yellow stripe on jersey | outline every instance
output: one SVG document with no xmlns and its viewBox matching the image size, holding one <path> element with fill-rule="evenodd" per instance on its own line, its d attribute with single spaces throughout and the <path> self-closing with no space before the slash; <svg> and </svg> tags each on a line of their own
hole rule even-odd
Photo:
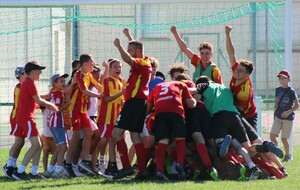
<svg viewBox="0 0 300 190">
<path fill-rule="evenodd" d="M 15 107 L 12 113 L 12 118 L 10 119 L 14 119 L 16 117 L 16 113 L 18 105 L 18 99 L 20 91 L 20 88 L 16 88 L 15 91 L 15 96 L 14 94 L 15 99 L 14 102 L 15 106 L 14 104 Z"/>
<path fill-rule="evenodd" d="M 132 92 L 132 98 L 135 97 L 138 91 L 141 81 L 141 76 L 140 74 L 135 84 L 135 87 L 133 91 Z"/>
<path fill-rule="evenodd" d="M 73 111 L 75 103 L 77 98 L 78 92 L 79 89 L 76 89 L 72 97 L 71 102 L 68 108 L 69 111 Z"/>
</svg>

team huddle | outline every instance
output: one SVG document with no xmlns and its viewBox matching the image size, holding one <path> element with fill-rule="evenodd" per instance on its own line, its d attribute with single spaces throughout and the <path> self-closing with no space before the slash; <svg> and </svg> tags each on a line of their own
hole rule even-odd
<svg viewBox="0 0 300 190">
<path fill-rule="evenodd" d="M 161 180 L 241 180 L 249 180 L 273 178 L 280 179 L 288 175 L 280 159 L 286 156 L 276 143 L 262 140 L 257 133 L 257 113 L 250 76 L 254 68 L 253 63 L 247 60 L 237 60 L 230 35 L 231 27 L 225 26 L 226 46 L 233 74 L 228 89 L 223 84 L 221 70 L 211 61 L 213 46 L 206 42 L 201 43 L 199 49 L 200 55 L 195 54 L 180 37 L 175 26 L 171 26 L 171 32 L 183 53 L 188 57 L 195 68 L 192 79 L 188 75 L 186 67 L 182 64 L 172 64 L 168 72 L 172 81 L 165 81 L 164 75 L 158 71 L 158 61 L 153 57 L 145 57 L 143 43 L 133 39 L 128 29 L 122 30 L 129 41 L 126 51 L 117 37 L 113 42 L 123 61 L 113 58 L 103 62 L 104 72 L 89 54 L 83 54 L 71 63 L 73 70 L 70 81 L 66 84 L 67 73 L 55 73 L 51 78 L 52 87 L 49 93 L 39 96 L 35 83 L 39 78 L 42 70 L 46 68 L 35 61 L 28 62 L 25 66 L 16 68 L 15 75 L 19 82 L 15 88 L 13 109 L 10 116 L 11 134 L 16 139 L 9 152 L 8 161 L 2 169 L 5 175 L 16 180 L 39 180 L 47 178 L 63 178 L 96 175 L 114 179 L 120 179 L 135 175 L 135 180 L 145 180 L 153 178 Z M 41 136 L 34 118 L 36 108 L 40 108 L 44 114 L 43 131 Z M 29 138 L 31 145 L 18 168 L 17 160 L 25 142 L 25 138 Z M 130 66 L 129 78 L 126 80 L 121 77 L 123 62 Z M 292 101 L 287 117 L 298 108 L 298 101 Z M 42 149 L 44 172 L 40 175 L 38 168 Z M 125 137 L 126 130 L 130 134 L 132 145 L 129 150 Z M 32 160 L 32 170 L 27 175 L 26 167 Z M 287 77 L 281 72 L 278 77 Z M 135 154 L 137 163 L 132 163 Z M 52 155 L 48 164 L 48 154 Z M 104 163 L 106 156 L 109 163 Z M 121 164 L 116 164 L 119 158 Z"/>
</svg>

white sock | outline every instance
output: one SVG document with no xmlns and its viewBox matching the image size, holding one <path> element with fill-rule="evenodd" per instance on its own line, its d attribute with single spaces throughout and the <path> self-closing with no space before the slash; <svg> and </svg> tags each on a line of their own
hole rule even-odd
<svg viewBox="0 0 300 190">
<path fill-rule="evenodd" d="M 54 166 L 53 165 L 49 165 L 47 169 L 48 172 L 52 173 L 54 170 Z"/>
<path fill-rule="evenodd" d="M 105 160 L 105 156 L 104 155 L 100 155 L 99 161 L 100 159 L 100 164 L 104 164 Z"/>
<path fill-rule="evenodd" d="M 248 163 L 249 170 L 250 169 L 251 169 L 256 166 L 253 162 L 252 162 Z"/>
<path fill-rule="evenodd" d="M 38 166 L 32 166 L 31 174 L 33 175 L 37 175 L 38 173 Z"/>
<path fill-rule="evenodd" d="M 55 167 L 55 171 L 56 173 L 60 173 L 62 169 L 62 166 L 56 165 Z"/>
<path fill-rule="evenodd" d="M 25 172 L 26 168 L 27 167 L 21 164 L 19 167 L 17 172 L 20 173 L 21 173 Z"/>
<path fill-rule="evenodd" d="M 16 167 L 17 165 L 17 158 L 14 158 L 13 156 L 13 165 L 11 166 Z"/>
<path fill-rule="evenodd" d="M 8 158 L 7 167 L 13 166 L 14 164 L 14 158 L 10 156 Z"/>
</svg>

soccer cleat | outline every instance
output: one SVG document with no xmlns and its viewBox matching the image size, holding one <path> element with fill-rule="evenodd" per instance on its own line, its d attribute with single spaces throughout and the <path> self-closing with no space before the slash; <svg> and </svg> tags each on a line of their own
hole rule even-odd
<svg viewBox="0 0 300 190">
<path fill-rule="evenodd" d="M 67 178 L 67 176 L 64 171 L 65 170 L 62 170 L 59 172 L 54 171 L 51 176 L 52 177 L 58 179 Z"/>
<path fill-rule="evenodd" d="M 269 150 L 267 151 L 274 153 L 277 157 L 282 158 L 284 157 L 284 155 L 283 151 L 272 142 L 267 142 L 263 144 L 265 145 L 264 146 Z"/>
<path fill-rule="evenodd" d="M 91 174 L 95 174 L 92 169 L 91 161 L 83 160 L 80 162 L 79 161 L 79 166 L 84 170 Z"/>
<path fill-rule="evenodd" d="M 256 165 L 255 167 L 254 167 L 250 169 L 250 173 L 249 180 L 254 180 L 258 179 L 260 175 L 262 172 Z"/>
<path fill-rule="evenodd" d="M 122 169 L 118 172 L 116 176 L 113 176 L 113 179 L 122 179 L 123 178 L 134 174 L 134 172 L 132 168 L 131 168 L 127 170 L 126 169 Z"/>
<path fill-rule="evenodd" d="M 149 174 L 147 170 L 144 172 L 138 172 L 134 179 L 137 180 L 145 180 L 149 178 Z"/>
<path fill-rule="evenodd" d="M 293 159 L 291 155 L 285 155 L 283 160 L 281 161 L 286 162 L 291 162 Z"/>
<path fill-rule="evenodd" d="M 112 178 L 117 175 L 119 171 L 117 167 L 116 163 L 109 163 L 106 170 L 105 171 L 103 176 L 107 177 L 108 178 Z"/>
<path fill-rule="evenodd" d="M 246 169 L 240 162 L 239 164 L 238 162 L 237 167 L 241 168 L 239 169 L 240 173 L 240 178 L 239 176 L 238 181 L 245 181 L 246 179 L 245 175 L 246 173 Z"/>
<path fill-rule="evenodd" d="M 22 180 L 29 181 L 31 180 L 29 176 L 30 175 L 27 175 L 24 171 L 23 173 L 19 173 L 16 171 L 15 171 L 12 176 L 13 178 L 14 179 L 18 181 Z"/>
<path fill-rule="evenodd" d="M 169 181 L 169 178 L 167 176 L 166 177 L 164 173 L 158 171 L 156 174 L 156 178 L 159 180 L 164 181 Z"/>
<path fill-rule="evenodd" d="M 78 167 L 74 166 L 72 166 L 72 169 L 74 173 L 75 177 L 82 177 L 87 176 L 81 172 L 80 171 Z"/>
<path fill-rule="evenodd" d="M 54 172 L 49 172 L 47 169 L 42 175 L 46 178 L 51 178 L 51 176 L 53 173 Z"/>
<path fill-rule="evenodd" d="M 218 171 L 213 167 L 211 167 L 208 172 L 211 178 L 215 181 L 219 181 L 220 180 L 219 177 Z"/>
<path fill-rule="evenodd" d="M 5 164 L 2 169 L 3 172 L 7 177 L 12 178 L 12 176 L 15 170 L 17 170 L 17 168 L 16 167 L 8 166 L 6 165 L 8 164 Z"/>
<path fill-rule="evenodd" d="M 179 180 L 186 180 L 186 175 L 183 167 L 180 163 L 176 163 L 175 168 L 178 173 Z"/>
<path fill-rule="evenodd" d="M 31 180 L 38 180 L 36 181 L 46 180 L 46 178 L 42 175 L 38 174 L 34 175 L 32 173 L 28 173 L 30 174 L 28 175 Z"/>
<path fill-rule="evenodd" d="M 70 177 L 76 177 L 76 176 L 72 167 L 72 164 L 69 164 L 64 161 L 63 164 L 63 169 L 67 176 Z"/>
<path fill-rule="evenodd" d="M 228 150 L 231 144 L 232 140 L 232 139 L 231 135 L 226 135 L 223 140 L 220 146 L 219 152 L 219 156 L 222 158 L 224 158 L 228 152 Z"/>
<path fill-rule="evenodd" d="M 284 176 L 285 177 L 289 176 L 288 175 L 288 173 L 286 171 L 285 167 L 283 167 L 279 169 L 282 173 Z"/>
</svg>

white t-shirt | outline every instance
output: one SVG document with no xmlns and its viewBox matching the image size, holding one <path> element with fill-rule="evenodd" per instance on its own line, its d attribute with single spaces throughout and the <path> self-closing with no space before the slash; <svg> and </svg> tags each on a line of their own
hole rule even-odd
<svg viewBox="0 0 300 190">
<path fill-rule="evenodd" d="M 90 106 L 88 110 L 88 115 L 91 116 L 97 116 L 98 110 L 98 98 L 94 97 L 90 97 Z M 98 90 L 94 87 L 92 87 L 91 90 L 92 92 L 99 93 Z"/>
</svg>

